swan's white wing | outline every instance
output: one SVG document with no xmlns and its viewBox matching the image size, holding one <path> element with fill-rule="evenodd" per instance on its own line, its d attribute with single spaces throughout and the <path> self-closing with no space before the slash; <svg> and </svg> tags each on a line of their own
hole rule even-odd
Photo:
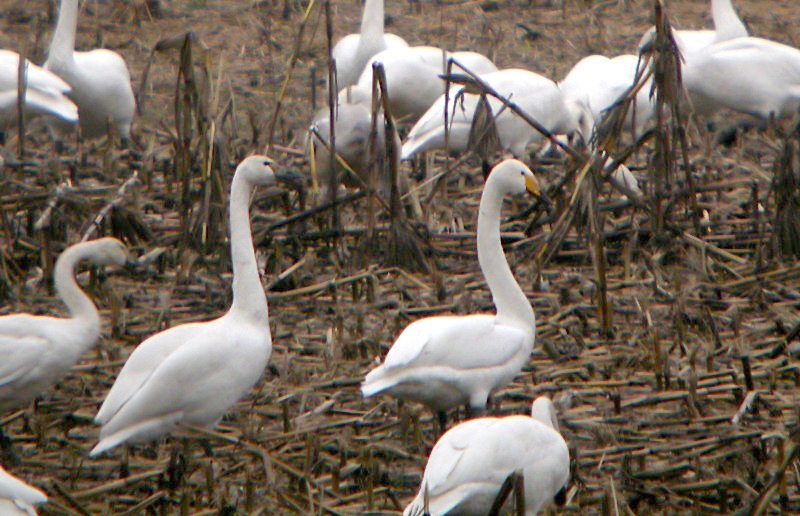
<svg viewBox="0 0 800 516">
<path fill-rule="evenodd" d="M 167 429 L 175 422 L 183 421 L 203 425 L 214 424 L 234 402 L 240 399 L 262 374 L 269 358 L 270 348 L 264 346 L 264 339 L 269 339 L 268 329 L 243 325 L 238 321 L 234 324 L 223 324 L 232 320 L 223 318 L 203 325 L 201 332 L 195 334 L 160 362 L 148 377 L 113 415 L 101 430 L 101 440 L 91 453 L 96 454 L 119 444 L 118 434 L 124 435 L 125 439 L 148 438 Z M 142 436 L 128 430 L 146 427 Z"/>
<path fill-rule="evenodd" d="M 3 498 L 15 501 L 22 501 L 26 503 L 35 505 L 45 503 L 47 499 L 46 495 L 41 491 L 29 485 L 10 474 L 0 467 L 0 498 Z"/>
<path fill-rule="evenodd" d="M 469 315 L 467 316 L 453 316 L 431 317 L 415 321 L 406 328 L 397 339 L 384 360 L 386 370 L 399 367 L 441 366 L 464 370 L 487 367 L 505 364 L 525 346 L 526 336 L 525 332 L 515 327 L 498 324 L 495 315 Z"/>
<path fill-rule="evenodd" d="M 463 152 L 467 148 L 472 121 L 477 104 L 478 97 L 474 95 L 457 95 L 463 88 L 459 87 L 450 91 L 447 98 L 443 94 L 435 101 L 408 133 L 406 142 L 402 146 L 401 159 L 405 160 L 420 152 L 445 148 L 446 138 L 448 150 Z M 447 123 L 449 133 L 445 139 L 445 126 L 444 122 L 445 106 L 447 104 L 448 118 Z"/>
<path fill-rule="evenodd" d="M 40 366 L 44 354 L 48 352 L 50 345 L 48 340 L 39 336 L 13 336 L 0 334 L 0 398 L 2 398 L 3 387 L 29 375 Z"/>
<path fill-rule="evenodd" d="M 26 109 L 45 114 L 49 114 L 70 122 L 78 122 L 78 110 L 76 105 L 66 97 L 60 94 L 54 95 L 44 93 L 31 89 L 27 89 L 25 95 L 25 105 Z M 0 92 L 0 111 L 16 110 L 18 93 L 17 90 L 6 91 Z"/>
<path fill-rule="evenodd" d="M 190 323 L 173 327 L 152 336 L 141 343 L 132 353 L 121 370 L 95 418 L 95 422 L 102 425 L 108 422 L 152 374 L 163 361 L 180 346 L 194 338 L 194 336 L 203 331 L 204 323 Z"/>
</svg>

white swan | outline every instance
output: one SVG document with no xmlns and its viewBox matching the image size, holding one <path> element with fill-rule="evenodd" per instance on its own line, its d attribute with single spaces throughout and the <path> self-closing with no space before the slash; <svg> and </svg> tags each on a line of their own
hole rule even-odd
<svg viewBox="0 0 800 516">
<path fill-rule="evenodd" d="M 74 52 L 78 15 L 78 0 L 61 0 L 58 19 L 44 67 L 62 78 L 72 89 L 70 96 L 78 107 L 80 119 L 79 123 L 84 137 L 91 138 L 108 134 L 109 124 L 114 127 L 122 138 L 128 138 L 135 109 L 135 100 L 130 81 L 130 75 L 124 59 L 117 53 L 104 49 L 97 49 L 87 52 Z"/>
<path fill-rule="evenodd" d="M 42 491 L 27 484 L 9 473 L 0 465 L 0 513 L 4 516 L 35 516 L 37 513 L 34 507 L 36 505 L 47 503 L 47 497 Z"/>
<path fill-rule="evenodd" d="M 255 155 L 247 158 L 238 165 L 231 184 L 230 205 L 231 248 L 233 272 L 233 302 L 228 312 L 221 317 L 210 321 L 179 325 L 151 336 L 139 345 L 129 357 L 94 420 L 102 426 L 99 443 L 90 451 L 90 456 L 95 456 L 124 442 L 149 440 L 169 432 L 180 422 L 201 426 L 213 426 L 221 419 L 225 412 L 251 388 L 261 376 L 268 362 L 272 349 L 266 296 L 259 277 L 250 228 L 248 204 L 255 185 L 273 185 L 280 176 L 274 172 L 270 158 Z"/>
<path fill-rule="evenodd" d="M 73 245 L 62 252 L 55 264 L 54 281 L 56 290 L 71 314 L 71 318 L 58 318 L 25 314 L 14 314 L 0 317 L 0 410 L 23 406 L 53 384 L 75 364 L 82 354 L 98 340 L 100 333 L 100 319 L 94 303 L 79 287 L 75 279 L 75 269 L 78 262 L 87 261 L 96 265 L 125 265 L 130 258 L 125 247 L 119 240 L 112 238 L 103 238 Z"/>
<path fill-rule="evenodd" d="M 403 48 L 408 46 L 404 39 L 389 33 L 384 33 L 384 0 L 366 0 L 364 7 L 359 34 L 350 34 L 343 37 L 337 42 L 332 50 L 332 56 L 336 64 L 338 89 L 342 89 L 355 84 L 369 59 L 376 54 L 388 48 Z"/>
<path fill-rule="evenodd" d="M 692 54 L 715 43 L 741 37 L 747 37 L 749 33 L 733 7 L 732 0 L 711 0 L 711 8 L 714 30 L 673 30 L 675 41 L 683 57 L 687 58 Z M 651 43 L 656 30 L 652 27 L 642 36 L 638 48 L 643 49 Z"/>
<path fill-rule="evenodd" d="M 505 257 L 500 240 L 500 217 L 503 198 L 508 194 L 539 193 L 538 185 L 533 173 L 518 160 L 506 160 L 493 168 L 486 182 L 480 203 L 477 227 L 477 247 L 479 264 L 490 289 L 497 311 L 496 315 L 437 316 L 417 320 L 405 328 L 387 354 L 383 364 L 370 371 L 360 388 L 365 398 L 383 392 L 396 397 L 421 402 L 436 411 L 442 420 L 444 411 L 465 402 L 475 409 L 483 409 L 491 391 L 507 384 L 516 376 L 529 358 L 535 339 L 535 316 L 530 303 L 514 277 Z"/>
<path fill-rule="evenodd" d="M 428 514 L 435 516 L 447 514 L 472 515 L 486 515 L 507 477 L 515 471 L 522 471 L 524 480 L 525 515 L 532 516 L 549 504 L 566 485 L 569 479 L 569 453 L 567 444 L 560 433 L 553 404 L 548 397 L 538 397 L 533 404 L 530 416 L 488 417 L 470 420 L 453 427 L 439 439 L 430 453 L 418 494 L 404 511 L 404 516 L 423 516 L 426 490 L 428 499 Z M 503 507 L 511 508 L 513 494 Z"/>
<path fill-rule="evenodd" d="M 372 116 L 369 108 L 362 104 L 339 103 L 335 112 L 335 135 L 336 151 L 365 184 L 369 184 L 369 141 L 372 128 Z M 328 108 L 323 108 L 315 116 L 309 129 L 308 144 L 313 147 L 314 164 L 322 189 L 326 192 L 330 183 L 331 157 L 328 146 L 330 141 L 330 116 Z M 382 113 L 379 116 L 376 125 L 376 155 L 381 159 L 386 159 L 385 132 Z M 337 162 L 335 170 L 341 177 L 343 183 L 351 187 L 361 187 L 360 182 L 347 173 Z M 379 177 L 378 189 L 385 194 L 389 192 L 390 180 L 386 177 Z M 399 160 L 400 142 L 398 138 L 395 143 L 395 155 Z M 377 170 L 382 170 L 379 164 Z"/>
<path fill-rule="evenodd" d="M 587 106 L 591 115 L 593 132 L 603 119 L 606 113 L 635 83 L 637 71 L 637 66 L 644 66 L 644 62 L 640 65 L 638 56 L 627 54 L 610 58 L 600 55 L 591 55 L 581 59 L 558 84 L 564 94 L 568 97 L 576 100 Z M 635 128 L 635 137 L 640 136 L 649 125 L 654 116 L 655 110 L 654 100 L 650 98 L 651 81 L 649 78 L 636 94 L 634 104 L 629 110 L 626 117 L 626 129 Z"/>
<path fill-rule="evenodd" d="M 60 118 L 69 123 L 74 123 L 78 121 L 78 110 L 74 103 L 66 96 L 70 91 L 71 87 L 57 76 L 38 66 L 28 61 L 26 75 L 26 88 L 24 104 L 27 113 L 48 114 Z M 19 53 L 7 50 L 0 50 L 0 130 L 5 130 L 13 124 L 17 114 Z"/>
<path fill-rule="evenodd" d="M 587 109 L 580 103 L 566 97 L 555 82 L 536 73 L 521 69 L 504 69 L 479 76 L 499 94 L 514 103 L 553 134 L 567 134 L 577 132 L 587 139 L 591 134 L 591 117 Z M 445 148 L 445 105 L 448 105 L 448 151 L 459 153 L 467 150 L 472 123 L 480 96 L 473 94 L 459 95 L 464 87 L 452 88 L 448 98 L 441 94 L 409 132 L 401 154 L 402 159 L 408 159 L 417 153 Z M 540 142 L 544 139 L 543 135 L 493 97 L 489 96 L 488 100 L 493 114 L 501 146 L 510 151 L 519 159 L 524 159 L 526 149 L 530 144 Z"/>
<path fill-rule="evenodd" d="M 765 119 L 790 117 L 800 108 L 800 50 L 780 43 L 753 37 L 744 37 L 715 44 L 689 57 L 682 69 L 684 84 L 697 114 L 708 114 L 724 107 Z"/>
<path fill-rule="evenodd" d="M 474 73 L 481 74 L 496 71 L 496 66 L 486 57 L 478 53 L 465 51 L 448 52 L 436 47 L 418 46 L 405 48 L 384 50 L 371 58 L 361 73 L 356 85 L 339 92 L 339 103 L 346 102 L 371 104 L 373 74 L 372 63 L 382 63 L 385 71 L 390 106 L 394 117 L 401 118 L 408 116 L 416 118 L 423 114 L 445 90 L 445 83 L 439 76 L 447 72 L 447 59 L 452 58 Z M 454 66 L 453 71 L 458 72 L 461 68 Z"/>
</svg>

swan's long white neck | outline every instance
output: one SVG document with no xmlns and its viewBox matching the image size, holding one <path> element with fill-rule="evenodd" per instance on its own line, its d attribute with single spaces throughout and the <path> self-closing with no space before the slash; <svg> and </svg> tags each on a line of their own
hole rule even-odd
<svg viewBox="0 0 800 516">
<path fill-rule="evenodd" d="M 360 37 L 359 46 L 363 46 L 370 42 L 375 42 L 381 40 L 384 34 L 384 0 L 366 0 L 363 12 L 360 30 Z"/>
<path fill-rule="evenodd" d="M 92 252 L 92 248 L 88 246 L 74 246 L 61 253 L 55 265 L 54 276 L 55 289 L 69 310 L 72 317 L 95 325 L 99 328 L 100 322 L 99 315 L 93 302 L 78 285 L 75 278 L 75 271 L 77 263 L 87 258 Z"/>
<path fill-rule="evenodd" d="M 500 235 L 500 218 L 504 192 L 499 190 L 499 185 L 492 181 L 490 176 L 485 185 L 480 202 L 477 231 L 477 249 L 479 263 L 492 295 L 497 311 L 497 317 L 504 322 L 521 324 L 529 328 L 535 327 L 535 318 L 533 310 L 526 296 L 514 277 L 508 264 L 502 247 Z"/>
<path fill-rule="evenodd" d="M 58 19 L 49 50 L 47 61 L 51 62 L 55 61 L 63 63 L 71 62 L 73 58 L 77 26 L 78 8 L 78 0 L 61 0 L 59 10 Z"/>
<path fill-rule="evenodd" d="M 724 41 L 735 38 L 747 36 L 748 33 L 746 28 L 736 12 L 732 4 L 732 0 L 712 0 L 711 8 L 713 21 L 716 33 L 715 41 Z"/>
<path fill-rule="evenodd" d="M 268 324 L 268 308 L 266 296 L 260 280 L 255 255 L 250 225 L 249 209 L 250 197 L 254 187 L 244 176 L 244 170 L 238 169 L 234 176 L 231 186 L 230 206 L 231 246 L 233 277 L 233 302 L 230 311 L 243 315 L 256 322 Z"/>
</svg>

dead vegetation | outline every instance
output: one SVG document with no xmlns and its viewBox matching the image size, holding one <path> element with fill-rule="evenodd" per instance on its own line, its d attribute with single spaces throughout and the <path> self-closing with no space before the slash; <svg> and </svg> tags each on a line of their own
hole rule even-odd
<svg viewBox="0 0 800 516">
<path fill-rule="evenodd" d="M 259 192 L 254 202 L 254 233 L 269 295 L 274 351 L 263 381 L 212 431 L 188 430 L 186 436 L 88 461 L 86 455 L 98 436 L 91 419 L 129 352 L 146 336 L 174 324 L 217 316 L 230 302 L 225 193 L 236 161 L 268 146 L 283 166 L 308 173 L 300 145 L 306 124 L 322 100 L 326 50 L 324 5 L 201 0 L 154 3 L 87 2 L 81 14 L 80 49 L 101 43 L 124 54 L 131 68 L 141 109 L 132 147 L 124 151 L 107 142 L 70 142 L 59 156 L 39 122 L 27 123 L 26 155 L 14 157 L 19 135 L 7 134 L 8 162 L 0 182 L 0 312 L 64 313 L 48 286 L 54 255 L 83 236 L 115 235 L 126 240 L 148 266 L 137 274 L 91 272 L 82 282 L 103 311 L 104 338 L 58 386 L 27 410 L 0 415 L 0 424 L 20 462 L 4 451 L 1 459 L 11 471 L 49 492 L 44 514 L 382 514 L 399 512 L 415 491 L 434 435 L 431 415 L 416 406 L 360 398 L 358 382 L 408 322 L 426 315 L 490 310 L 492 303 L 479 271 L 474 249 L 474 222 L 482 181 L 478 159 L 435 158 L 432 173 L 446 172 L 423 204 L 434 232 L 403 221 L 414 246 L 424 246 L 425 272 L 393 264 L 389 243 L 398 222 L 369 197 L 356 192 L 336 199 L 338 223 L 298 193 Z M 731 148 L 718 145 L 705 125 L 686 121 L 681 111 L 665 105 L 663 125 L 637 148 L 617 132 L 601 144 L 628 160 L 645 184 L 645 201 L 628 201 L 599 177 L 598 166 L 576 159 L 535 162 L 554 205 L 514 204 L 504 231 L 509 259 L 538 316 L 537 349 L 522 375 L 492 400 L 492 414 L 525 413 L 535 395 L 554 397 L 576 467 L 565 511 L 579 513 L 800 512 L 800 473 L 796 464 L 799 390 L 800 274 L 797 256 L 797 128 L 789 123 L 777 132 L 745 131 Z M 502 67 L 523 66 L 559 79 L 584 54 L 630 52 L 652 19 L 652 2 L 501 2 L 387 4 L 396 32 L 412 42 L 483 51 Z M 0 8 L 0 43 L 41 63 L 53 22 L 54 1 L 10 2 Z M 761 3 L 735 2 L 751 32 L 798 46 L 800 11 L 792 0 Z M 672 0 L 668 15 L 682 28 L 709 25 L 706 1 Z M 358 4 L 337 2 L 331 6 L 337 37 L 358 25 Z M 573 193 L 579 186 L 590 190 L 580 207 Z M 208 439 L 214 456 L 205 455 L 196 437 Z"/>
</svg>

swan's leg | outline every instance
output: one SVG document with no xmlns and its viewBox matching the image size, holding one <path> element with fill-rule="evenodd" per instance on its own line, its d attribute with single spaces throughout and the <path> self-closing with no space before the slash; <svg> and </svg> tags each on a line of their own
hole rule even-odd
<svg viewBox="0 0 800 516">
<path fill-rule="evenodd" d="M 14 449 L 11 439 L 4 434 L 2 427 L 0 427 L 0 453 L 3 459 L 3 463 L 12 466 L 17 466 L 21 465 L 21 459 Z"/>
<path fill-rule="evenodd" d="M 436 440 L 444 434 L 446 430 L 447 422 L 447 415 L 445 410 L 440 410 L 436 412 L 438 427 L 438 431 L 436 436 Z"/>
</svg>

